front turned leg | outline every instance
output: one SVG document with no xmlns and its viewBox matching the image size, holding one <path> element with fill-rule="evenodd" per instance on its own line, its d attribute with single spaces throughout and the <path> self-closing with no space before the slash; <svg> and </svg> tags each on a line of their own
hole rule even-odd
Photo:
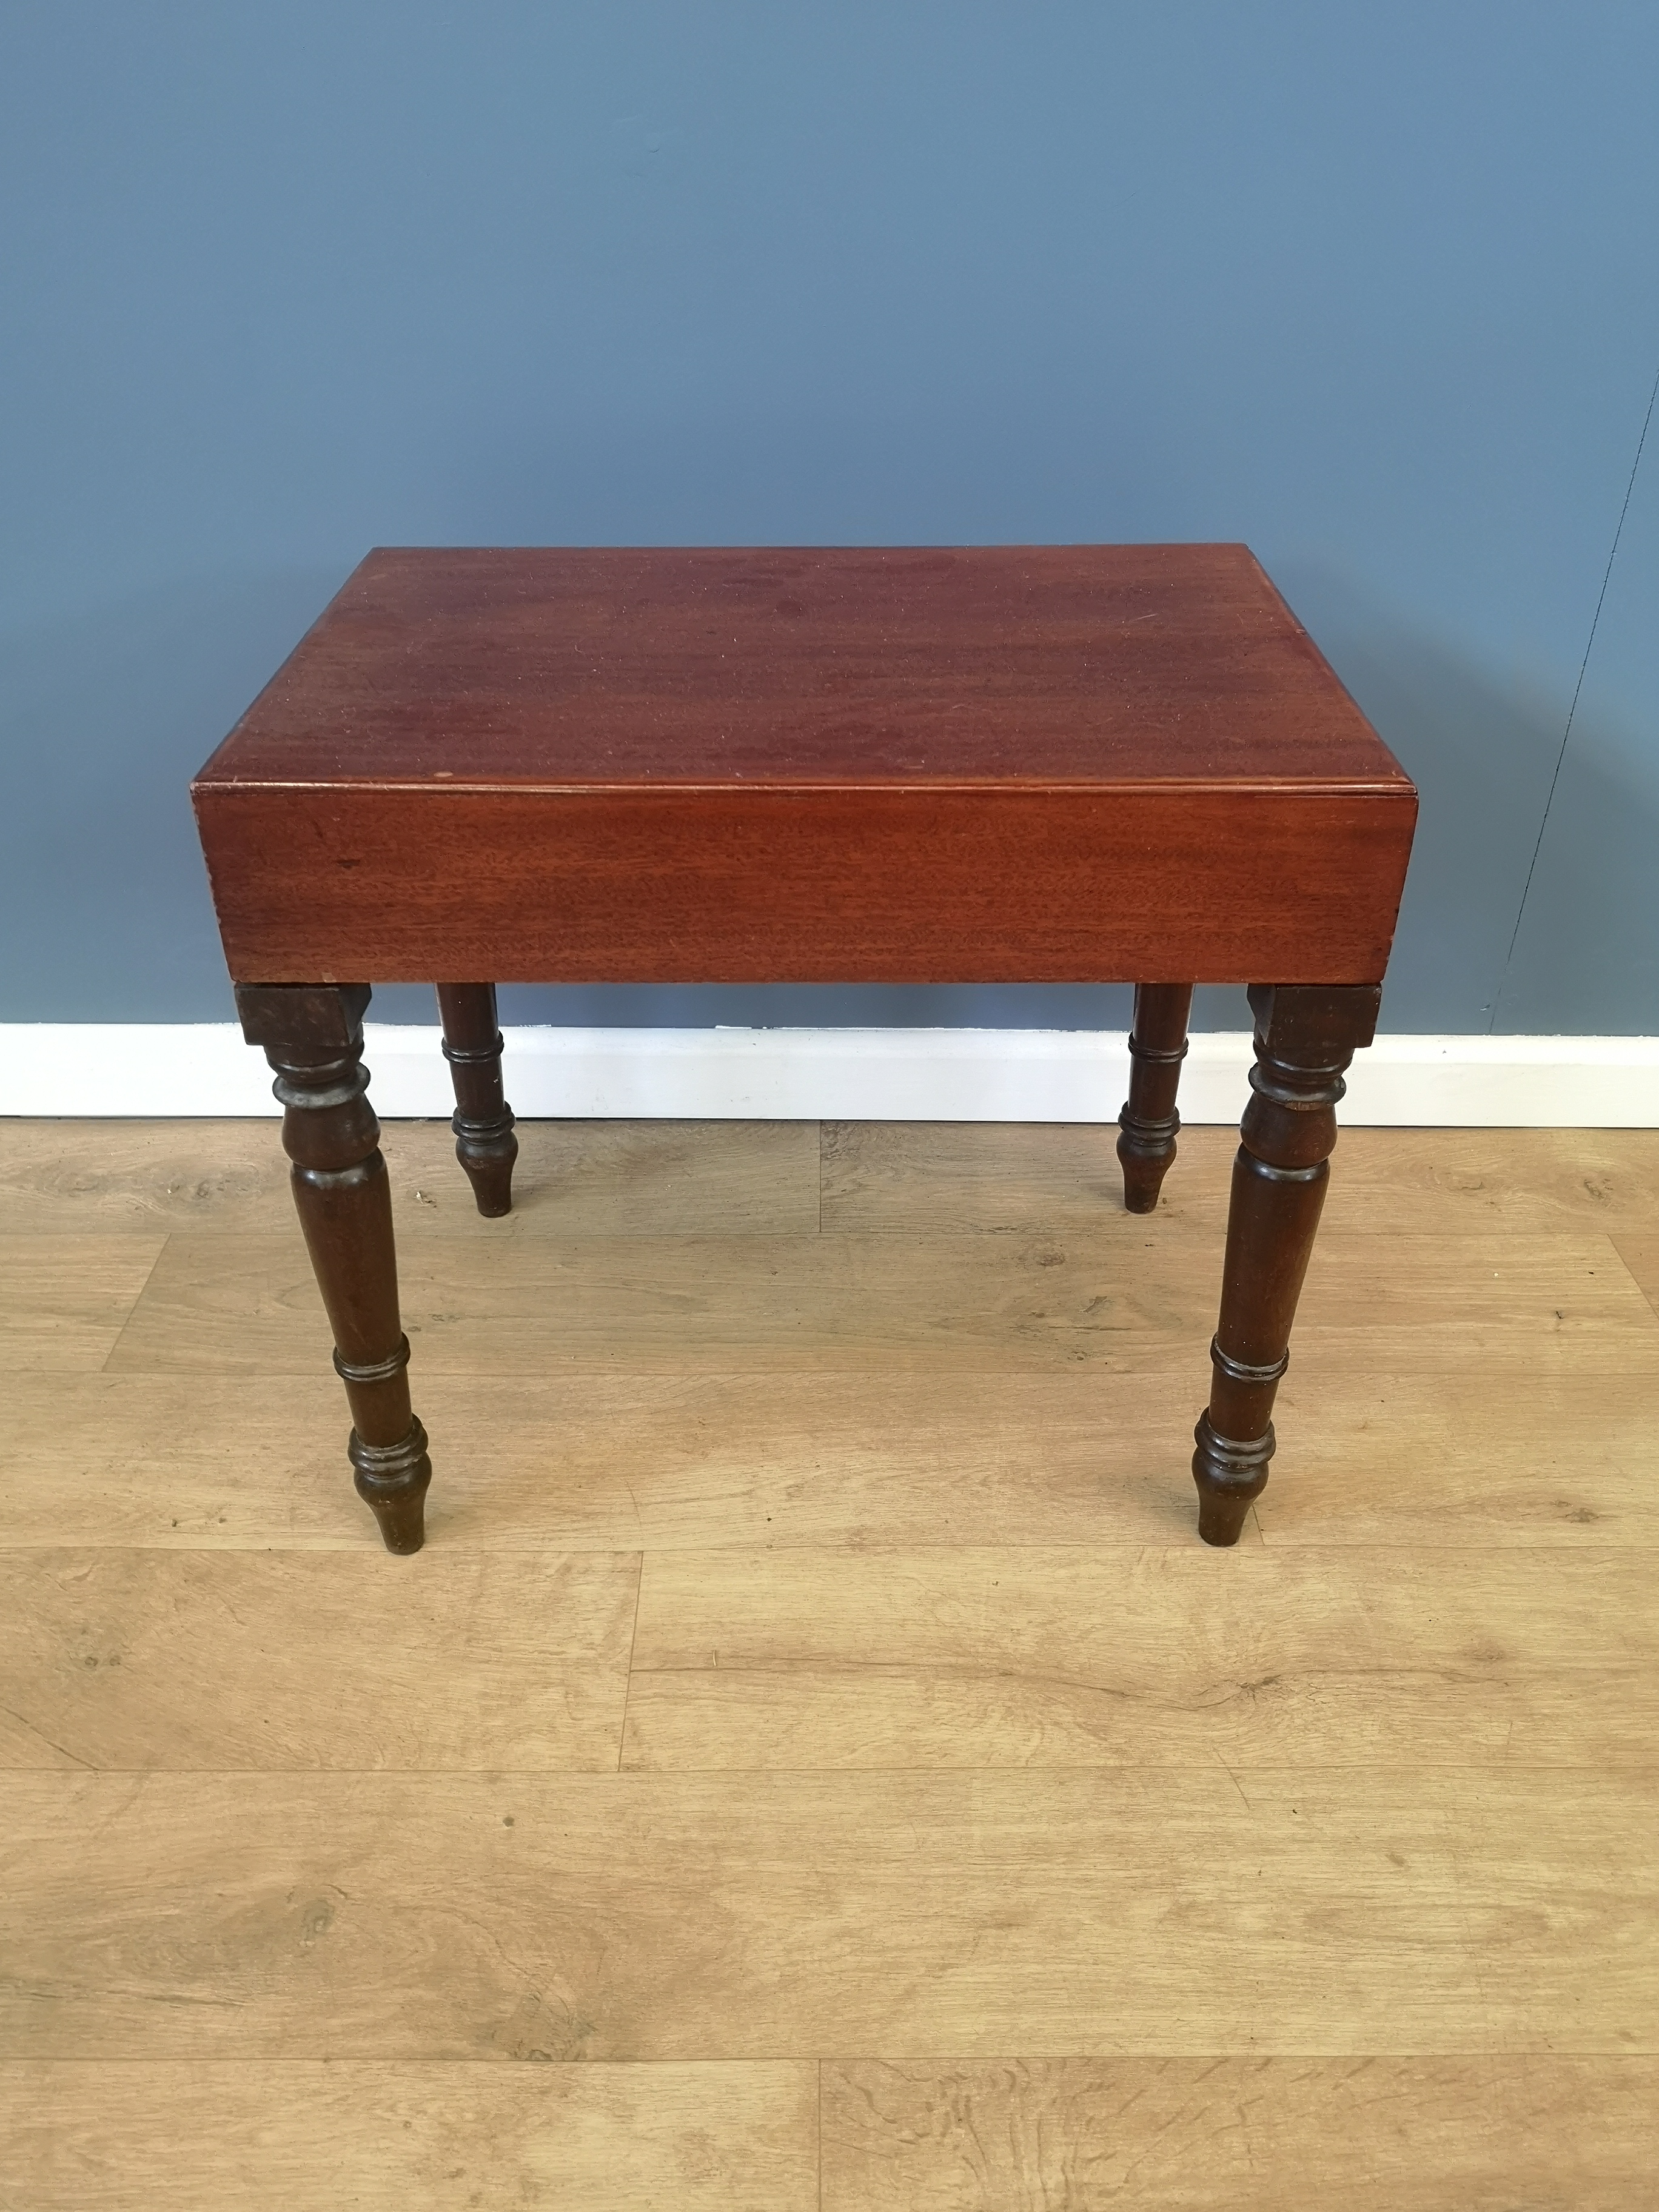
<svg viewBox="0 0 1659 2212">
<path fill-rule="evenodd" d="M 406 1371 L 410 1352 L 400 1324 L 390 1188 L 360 1054 L 368 985 L 238 985 L 235 996 L 246 1037 L 263 1048 L 277 1076 L 272 1089 L 284 1108 L 283 1143 L 293 1164 L 291 1179 L 298 1214 L 335 1339 L 334 1365 L 344 1382 L 354 1423 L 348 1448 L 357 1491 L 374 1512 L 388 1551 L 412 1554 L 423 1542 L 423 1501 L 431 1475 L 426 1433 L 412 1413 Z"/>
<path fill-rule="evenodd" d="M 472 1186 L 478 1212 L 488 1218 L 505 1216 L 511 1209 L 511 1176 L 519 1148 L 514 1131 L 515 1118 L 504 1097 L 501 1073 L 502 1038 L 499 1030 L 494 983 L 436 986 L 444 1035 L 444 1053 L 451 1066 L 457 1109 L 452 1122 L 458 1158 Z"/>
<path fill-rule="evenodd" d="M 1336 1132 L 1335 1106 L 1346 1090 L 1342 1072 L 1374 1035 L 1381 987 L 1256 986 L 1249 993 L 1254 1014 L 1255 1060 L 1233 1174 L 1219 1322 L 1211 1352 L 1213 1372 L 1209 1408 L 1197 1424 L 1193 1470 L 1200 1497 L 1200 1534 L 1212 1546 L 1236 1545 L 1249 1507 L 1265 1486 L 1275 1440 L 1271 1417 L 1277 1386 L 1287 1365 L 1291 1329 L 1323 1203 Z"/>
<path fill-rule="evenodd" d="M 1188 1051 L 1187 1031 L 1193 985 L 1137 985 L 1129 1048 L 1131 1064 L 1128 1098 L 1120 1113 L 1116 1150 L 1123 1171 L 1126 1210 L 1145 1214 L 1155 1210 L 1164 1176 L 1176 1156 L 1179 1115 L 1175 1109 L 1182 1062 Z"/>
</svg>

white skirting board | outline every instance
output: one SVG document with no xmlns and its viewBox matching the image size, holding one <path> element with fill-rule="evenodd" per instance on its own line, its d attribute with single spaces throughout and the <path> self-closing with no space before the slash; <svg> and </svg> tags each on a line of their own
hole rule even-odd
<svg viewBox="0 0 1659 2212">
<path fill-rule="evenodd" d="M 936 1029 L 688 1030 L 526 1028 L 507 1033 L 507 1093 L 520 1115 L 538 1117 L 1112 1121 L 1124 1097 L 1128 1058 L 1123 1033 Z M 1659 1127 L 1659 1037 L 1387 1036 L 1356 1059 L 1341 1118 L 1356 1126 Z M 234 1024 L 0 1024 L 0 1115 L 47 1116 L 240 1116 L 275 1115 L 269 1069 Z M 447 1116 L 453 1103 L 437 1029 L 369 1024 L 365 1034 L 374 1104 L 383 1117 Z M 1194 1036 L 1181 1085 L 1180 1112 L 1190 1123 L 1235 1123 L 1246 1100 L 1251 1039 L 1243 1032 Z"/>
</svg>

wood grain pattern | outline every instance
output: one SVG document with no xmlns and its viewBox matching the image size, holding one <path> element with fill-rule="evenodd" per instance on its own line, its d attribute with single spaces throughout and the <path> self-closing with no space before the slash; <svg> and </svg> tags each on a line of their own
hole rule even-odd
<svg viewBox="0 0 1659 2212">
<path fill-rule="evenodd" d="M 228 957 L 239 981 L 406 976 L 467 980 L 995 980 L 1099 977 L 1373 981 L 1385 965 L 1416 812 L 1410 784 L 1244 547 L 782 550 L 384 550 L 369 556 L 198 778 L 193 793 Z"/>
<path fill-rule="evenodd" d="M 684 1237 L 688 1234 L 803 1234 L 824 1230 L 911 1237 L 1000 1232 L 1079 1234 L 1109 1229 L 1122 1206 L 1109 1121 L 521 1121 L 513 1215 L 486 1228 L 455 1181 L 449 1123 L 433 1121 L 380 1123 L 400 1240 L 452 1233 L 498 1245 L 502 1237 Z M 1345 1128 L 1337 1140 L 1323 1233 L 1461 1235 L 1587 1228 L 1620 1237 L 1659 1230 L 1659 1129 Z M 0 1218 L 9 1237 L 118 1232 L 213 1234 L 289 1229 L 293 1203 L 275 1121 L 46 1121 L 0 1117 Z M 1182 1170 L 1160 1197 L 1159 1225 L 1175 1218 L 1219 1237 L 1228 1218 L 1228 1177 L 1240 1130 L 1187 1124 L 1182 1129 Z"/>
<path fill-rule="evenodd" d="M 1208 1233 L 1117 1212 L 1090 1237 L 934 1237 L 918 1250 L 890 1235 L 533 1240 L 486 1249 L 478 1241 L 404 1245 L 398 1257 L 403 1316 L 421 1375 L 616 1368 L 685 1373 L 857 1366 L 862 1372 L 1026 1371 L 1095 1365 L 1125 1374 L 1161 1372 L 1172 1342 L 1186 1348 L 1200 1402 L 1207 1383 L 1202 1349 L 1215 1318 L 1215 1250 Z M 1295 1371 L 1364 1350 L 1375 1369 L 1422 1372 L 1480 1361 L 1504 1372 L 1548 1362 L 1564 1372 L 1623 1373 L 1652 1352 L 1654 1314 L 1603 1235 L 1347 1237 L 1333 1230 L 1314 1255 L 1299 1317 Z M 324 1317 L 298 1236 L 169 1239 L 108 1362 L 111 1370 L 306 1371 L 314 1364 Z"/>
<path fill-rule="evenodd" d="M 0 1558 L 0 1676 L 7 1684 L 0 1721 L 0 1765 L 16 1768 L 86 1766 L 101 1771 L 320 1768 L 614 1770 L 617 1759 L 639 1575 L 638 1555 L 600 1553 L 458 1559 L 443 1575 L 398 1570 L 366 1544 L 357 1556 L 108 1550 L 15 1551 Z"/>
<path fill-rule="evenodd" d="M 0 1234 L 0 1328 L 7 1370 L 70 1373 L 96 1370 L 107 1360 L 165 1244 L 163 1237 L 60 1238 Z"/>
<path fill-rule="evenodd" d="M 1352 1766 L 1650 1765 L 1659 1734 L 1659 1626 L 1647 1601 L 1652 1571 L 1644 1553 L 1461 1553 L 1455 1558 L 1255 1551 L 1230 1573 L 1195 1550 L 1048 1551 L 1029 1546 L 834 1555 L 815 1549 L 663 1553 L 647 1559 L 640 1599 L 623 1765 L 648 1770 L 1111 1765 Z"/>
<path fill-rule="evenodd" d="M 1563 1228 L 1594 1228 L 1614 1235 L 1659 1229 L 1659 1131 L 1395 1129 L 1342 1127 L 1336 1149 L 1322 1237 L 1344 1228 L 1373 1235 L 1504 1231 L 1540 1234 Z M 1073 1233 L 1089 1231 L 1116 1208 L 1110 1129 L 1097 1125 L 827 1121 L 822 1125 L 823 1227 L 832 1231 L 933 1237 L 972 1231 Z M 1164 1186 L 1158 1216 L 1224 1231 L 1237 1127 L 1182 1124 L 1180 1171 Z"/>
<path fill-rule="evenodd" d="M 702 2058 L 1259 2054 L 1545 2054 L 1568 2035 L 1577 2055 L 1659 2055 L 1659 1773 L 1389 1771 L 1265 1771 L 1238 1777 L 1208 1769 L 783 1776 L 9 1775 L 0 1778 L 7 1880 L 0 1888 L 0 2057 L 167 2058 Z"/>
<path fill-rule="evenodd" d="M 302 1316 L 260 1290 L 274 1240 L 303 1277 L 274 1128 L 0 1124 L 0 1228 L 21 1233 L 0 1327 L 37 1342 L 42 1304 L 89 1361 L 166 1234 L 197 1250 L 199 1297 L 172 1291 L 105 1373 L 7 1364 L 0 1537 L 9 1755 L 39 1764 L 0 1778 L 0 2189 L 46 2212 L 278 2205 L 814 2206 L 819 2057 L 828 2212 L 1010 2212 L 1110 2202 L 1240 2212 L 1646 2206 L 1659 2035 L 1650 1547 L 1659 1319 L 1636 1287 L 1659 1216 L 1654 1133 L 1358 1132 L 1340 1143 L 1325 1237 L 1351 1279 L 1302 1329 L 1278 1413 L 1295 1448 L 1237 1554 L 1193 1547 L 1182 1403 L 1197 1407 L 1232 1133 L 1195 1129 L 1153 1224 L 1119 1212 L 1108 1129 L 826 1131 L 823 1241 L 815 1132 L 529 1127 L 553 1169 L 506 1223 L 478 1223 L 440 1122 L 387 1132 L 403 1252 L 429 1259 L 434 1335 L 508 1322 L 510 1369 L 420 1363 L 421 1404 L 445 1452 L 429 1554 L 388 1561 L 340 1475 L 337 1389 Z M 1064 1358 L 1088 1267 L 1109 1292 L 1141 1284 L 1130 1357 Z M 275 1364 L 214 1374 L 192 1363 L 202 1298 L 223 1322 L 241 1298 Z M 723 1772 L 616 1771 L 635 1559 L 647 1553 L 627 1721 L 634 1758 L 723 1759 Z M 821 1242 L 889 1258 L 787 1262 L 795 1335 L 768 1314 L 770 1254 Z M 550 1362 L 556 1331 L 596 1303 L 591 1368 Z M 988 1356 L 966 1365 L 933 1343 L 963 1328 Z M 869 1346 L 891 1326 L 908 1363 L 882 1372 Z"/>
<path fill-rule="evenodd" d="M 912 783 L 1011 778 L 1063 783 L 1230 777 L 1399 788 L 1407 781 L 1245 546 L 1243 545 L 781 549 L 380 548 L 368 556 L 202 773 L 201 784 L 394 782 L 481 770 L 503 783 L 580 787 L 732 781 Z"/>
<path fill-rule="evenodd" d="M 1635 1393 L 1610 1388 L 1604 1378 L 1567 1371 L 1505 1376 L 1496 1388 L 1490 1371 L 1417 1376 L 1336 1371 L 1291 1373 L 1281 1387 L 1277 1408 L 1286 1433 L 1321 1441 L 1299 1455 L 1294 1480 L 1275 1486 L 1256 1503 L 1255 1516 L 1272 1545 L 1374 1547 L 1643 1545 L 1644 1468 L 1652 1460 L 1632 1421 L 1659 1340 L 1633 1346 Z"/>
<path fill-rule="evenodd" d="M 812 1232 L 826 1231 L 927 1237 L 974 1232 L 1083 1233 L 1109 1226 L 1121 1203 L 1109 1124 L 521 1121 L 514 1216 L 485 1227 L 455 1180 L 447 1122 L 383 1121 L 382 1137 L 402 1237 L 451 1233 L 495 1243 L 505 1235 L 605 1236 Z M 1615 1235 L 1659 1231 L 1659 1131 L 1345 1128 L 1335 1150 L 1325 1227 L 1370 1234 L 1595 1229 Z M 7 1236 L 287 1231 L 293 1206 L 275 1117 L 266 1121 L 0 1120 L 0 1216 Z M 1223 1231 L 1237 1127 L 1182 1126 L 1180 1174 L 1165 1187 L 1158 1217 Z"/>
<path fill-rule="evenodd" d="M 1652 2060 L 1359 2058 L 1344 2062 L 1243 2057 L 1199 2060 L 1015 2059 L 974 2064 L 832 2063 L 823 2069 L 823 2212 L 1087 2212 L 1119 2202 L 1151 2212 L 1282 2212 L 1285 2206 L 1342 2205 L 1346 2212 L 1496 2212 L 1570 2204 L 1574 2212 L 1633 2212 L 1649 2196 L 1659 2069 Z"/>
<path fill-rule="evenodd" d="M 197 812 L 228 968 L 240 984 L 312 975 L 464 982 L 488 966 L 504 981 L 931 982 L 1278 978 L 1306 984 L 1382 979 L 1387 963 L 1416 815 L 1409 786 L 1393 791 L 1212 790 L 913 789 L 476 790 L 457 782 L 419 787 L 198 787 Z"/>
<path fill-rule="evenodd" d="M 1189 1540 L 1191 1502 L 1185 1434 L 1167 1407 L 1201 1395 L 1189 1346 L 1172 1344 L 1133 1376 L 1085 1371 L 942 1376 L 794 1372 L 783 1391 L 769 1375 L 639 1373 L 490 1376 L 422 1373 L 422 1404 L 447 1449 L 428 1520 L 450 1544 L 488 1551 L 653 1550 L 794 1544 L 902 1547 L 969 1544 L 1160 1544 Z M 1601 1373 L 1507 1371 L 1497 1393 L 1480 1370 L 1415 1376 L 1373 1371 L 1358 1345 L 1281 1393 L 1282 1419 L 1302 1443 L 1293 1476 L 1261 1500 L 1257 1515 L 1274 1547 L 1647 1548 L 1659 1541 L 1653 1510 L 1650 1397 L 1659 1388 L 1659 1327 L 1622 1387 Z M 182 1548 L 358 1549 L 373 1540 L 340 1476 L 334 1378 L 160 1373 L 14 1378 L 0 1486 L 0 1547 L 106 1543 Z"/>
<path fill-rule="evenodd" d="M 818 1224 L 819 1146 L 815 1122 L 521 1121 L 513 1214 L 502 1222 L 481 1223 L 465 1185 L 456 1186 L 453 1135 L 447 1121 L 391 1121 L 380 1124 L 399 1237 L 472 1237 L 495 1249 L 505 1236 L 596 1237 L 700 1233 L 815 1233 Z M 59 1236 L 125 1231 L 234 1235 L 289 1230 L 294 1206 L 276 1119 L 202 1121 L 0 1119 L 0 1215 L 9 1235 Z"/>
<path fill-rule="evenodd" d="M 1017 1528 L 1035 1542 L 1170 1541 L 1191 1516 L 1186 1455 L 1161 1410 L 1171 1389 L 1194 1389 L 1189 1352 L 1181 1352 L 1151 1389 L 1086 1376 L 918 1378 L 797 1374 L 782 1391 L 769 1375 L 422 1376 L 422 1400 L 441 1437 L 455 1439 L 430 1507 L 431 1527 L 466 1549 L 545 1551 L 815 1541 L 832 1544 L 988 1542 Z M 18 1390 L 12 1401 L 12 1448 L 0 1468 L 0 1547 L 117 1541 L 166 1547 L 355 1548 L 369 1539 L 352 1498 L 341 1495 L 333 1378 L 157 1374 L 101 1376 Z M 1647 1431 L 1627 1413 L 1591 1495 L 1606 1511 L 1640 1482 Z M 1602 1437 L 1612 1418 L 1603 1389 L 1585 1404 L 1586 1436 Z M 248 1434 L 289 1436 L 283 1452 L 251 1451 Z"/>
<path fill-rule="evenodd" d="M 90 2065 L 17 2063 L 1 2069 L 0 2166 L 32 2212 L 125 2212 L 152 2204 L 182 2212 L 339 2212 L 339 2208 L 418 2207 L 418 2212 L 477 2212 L 478 2206 L 580 2207 L 580 2212 L 817 2212 L 817 2067 L 801 2063 L 519 2068 L 295 2061 L 255 2068 L 202 2063 Z"/>
</svg>

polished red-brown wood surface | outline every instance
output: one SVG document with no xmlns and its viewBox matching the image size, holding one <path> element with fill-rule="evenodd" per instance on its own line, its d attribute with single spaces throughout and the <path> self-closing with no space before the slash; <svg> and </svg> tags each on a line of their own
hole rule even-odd
<svg viewBox="0 0 1659 2212">
<path fill-rule="evenodd" d="M 368 558 L 198 778 L 194 794 L 228 961 L 237 980 L 1057 980 L 1371 981 L 1383 973 L 1415 818 L 1414 790 L 1245 548 L 1222 546 L 920 550 L 385 550 Z"/>
</svg>

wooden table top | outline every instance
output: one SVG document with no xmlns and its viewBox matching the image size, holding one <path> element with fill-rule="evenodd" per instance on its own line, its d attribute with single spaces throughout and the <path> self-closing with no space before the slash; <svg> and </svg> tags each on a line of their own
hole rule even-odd
<svg viewBox="0 0 1659 2212">
<path fill-rule="evenodd" d="M 237 981 L 1194 981 L 1375 983 L 1385 968 L 1415 822 L 1415 792 L 1245 547 L 1203 545 L 930 550 L 381 550 L 366 560 L 197 779 L 193 796 L 228 963 Z"/>
<path fill-rule="evenodd" d="M 367 558 L 202 772 L 198 786 L 456 784 L 562 789 L 724 785 L 762 787 L 1264 785 L 1405 793 L 1408 781 L 1245 546 L 1223 544 L 1036 548 L 757 550 L 381 549 Z"/>
</svg>

